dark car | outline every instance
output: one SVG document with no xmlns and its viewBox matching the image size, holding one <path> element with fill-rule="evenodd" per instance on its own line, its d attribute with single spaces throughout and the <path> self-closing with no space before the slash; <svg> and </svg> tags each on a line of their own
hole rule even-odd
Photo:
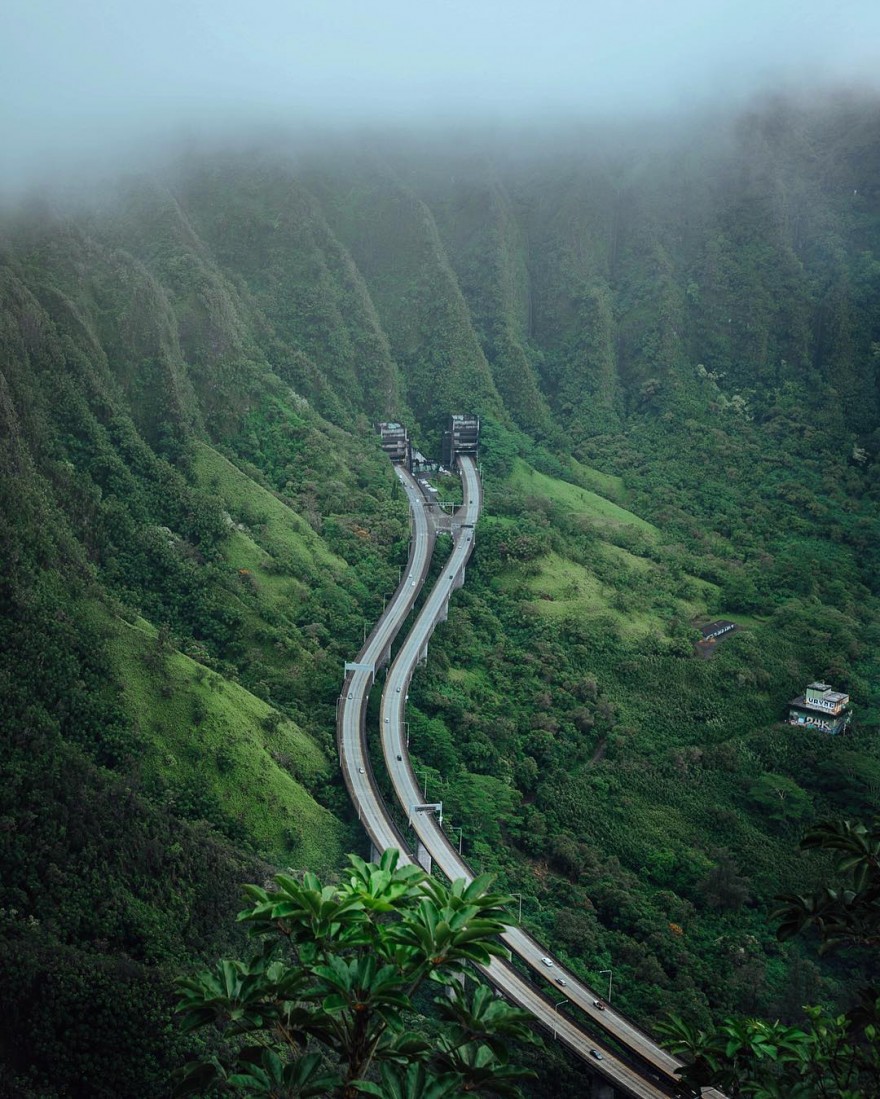
<svg viewBox="0 0 880 1099">
<path fill-rule="evenodd" d="M 596 1049 L 594 1048 L 590 1050 L 590 1055 L 597 1060 L 602 1060 L 604 1056 Z"/>
<path fill-rule="evenodd" d="M 401 754 L 398 754 L 396 758 L 397 758 L 398 761 L 402 761 L 402 757 L 403 758 Z"/>
</svg>

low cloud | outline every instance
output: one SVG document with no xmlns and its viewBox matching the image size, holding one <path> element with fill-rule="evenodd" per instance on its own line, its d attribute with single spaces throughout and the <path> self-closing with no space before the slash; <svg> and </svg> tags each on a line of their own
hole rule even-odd
<svg viewBox="0 0 880 1099">
<path fill-rule="evenodd" d="M 444 125 L 474 119 L 505 123 L 584 118 L 625 118 L 742 101 L 754 92 L 780 86 L 799 91 L 841 82 L 873 82 L 880 50 L 880 5 L 874 0 L 737 0 L 630 0 L 621 6 L 582 0 L 455 0 L 429 5 L 406 0 L 251 0 L 150 0 L 138 6 L 119 0 L 5 0 L 0 18 L 4 57 L 0 79 L 0 152 L 3 182 L 15 185 L 32 176 L 62 178 L 66 173 L 121 162 L 168 139 L 278 125 L 340 130 L 375 125 Z"/>
</svg>

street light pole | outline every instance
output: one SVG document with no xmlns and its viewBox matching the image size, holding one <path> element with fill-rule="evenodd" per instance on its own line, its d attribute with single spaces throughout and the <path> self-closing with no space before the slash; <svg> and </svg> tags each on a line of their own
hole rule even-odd
<svg viewBox="0 0 880 1099">
<path fill-rule="evenodd" d="M 613 971 L 610 969 L 606 970 L 600 971 L 600 975 L 608 975 L 609 979 L 608 986 L 607 1002 L 611 1004 L 612 989 Z"/>
<path fill-rule="evenodd" d="M 559 1014 L 559 1007 L 568 1002 L 566 998 L 554 1004 L 554 1009 L 555 1015 L 553 1027 L 553 1039 L 555 1040 L 557 1036 L 557 1018 Z"/>
<path fill-rule="evenodd" d="M 513 892 L 509 895 L 518 898 L 519 905 L 518 910 L 518 923 L 521 927 L 522 921 L 522 894 L 517 892 Z"/>
<path fill-rule="evenodd" d="M 460 855 L 462 852 L 462 840 L 463 830 L 461 827 L 453 826 L 449 817 L 447 815 L 446 822 L 451 833 L 453 833 L 452 840 L 454 845 L 454 833 L 457 829 L 459 833 L 458 844 L 458 851 Z"/>
</svg>

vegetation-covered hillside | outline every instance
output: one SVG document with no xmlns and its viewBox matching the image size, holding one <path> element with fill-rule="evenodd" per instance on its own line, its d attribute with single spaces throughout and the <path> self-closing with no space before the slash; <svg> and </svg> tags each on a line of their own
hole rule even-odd
<svg viewBox="0 0 880 1099">
<path fill-rule="evenodd" d="M 227 946 L 243 880 L 263 880 L 277 866 L 329 873 L 363 843 L 335 767 L 334 706 L 343 667 L 396 583 L 408 538 L 407 508 L 370 428 L 375 418 L 403 418 L 424 450 L 435 448 L 449 411 L 481 414 L 486 507 L 468 580 L 411 691 L 411 746 L 475 862 L 523 897 L 523 918 L 589 979 L 613 968 L 616 1000 L 648 1025 L 670 1008 L 699 1022 L 720 1011 L 746 1010 L 795 1018 L 804 1001 L 846 1002 L 854 974 L 802 947 L 776 944 L 767 917 L 774 894 L 808 886 L 822 866 L 795 853 L 801 827 L 825 816 L 870 814 L 878 791 L 878 489 L 880 485 L 880 130 L 876 103 L 843 98 L 820 104 L 760 103 L 745 117 L 648 136 L 574 129 L 559 140 L 380 141 L 326 151 L 193 155 L 157 176 L 133 178 L 75 208 L 37 199 L 4 216 L 0 241 L 0 759 L 0 992 L 12 1022 L 0 1035 L 0 1094 L 158 1097 L 186 1047 L 169 1022 L 172 978 Z M 853 735 L 839 739 L 782 725 L 786 702 L 818 676 L 853 695 Z M 694 654 L 695 622 L 729 616 L 742 627 L 709 661 Z"/>
</svg>

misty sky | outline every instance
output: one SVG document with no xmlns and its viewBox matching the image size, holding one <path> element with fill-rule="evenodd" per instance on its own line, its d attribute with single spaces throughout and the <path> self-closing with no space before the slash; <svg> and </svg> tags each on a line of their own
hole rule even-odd
<svg viewBox="0 0 880 1099">
<path fill-rule="evenodd" d="M 37 164 L 59 171 L 67 160 L 149 144 L 162 134 L 286 120 L 341 126 L 420 120 L 448 122 L 475 117 L 518 120 L 670 110 L 742 95 L 777 84 L 874 80 L 880 72 L 880 0 L 529 0 L 212 0 L 0 0 L 0 180 L 23 176 Z"/>
</svg>

